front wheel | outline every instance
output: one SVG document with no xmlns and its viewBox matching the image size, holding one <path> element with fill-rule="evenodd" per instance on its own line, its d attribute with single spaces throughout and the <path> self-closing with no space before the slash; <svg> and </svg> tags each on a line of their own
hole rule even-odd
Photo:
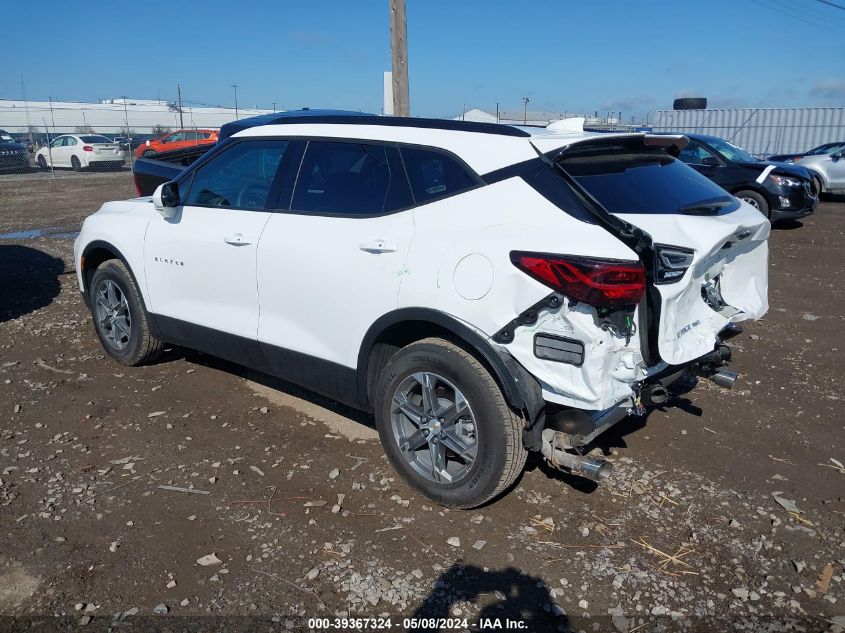
<svg viewBox="0 0 845 633">
<path fill-rule="evenodd" d="M 48 165 L 46 159 L 44 155 L 39 155 L 37 159 L 37 163 L 39 168 L 42 170 L 46 170 L 48 169 Z"/>
<path fill-rule="evenodd" d="M 91 277 L 89 288 L 89 303 L 97 335 L 106 352 L 121 364 L 133 366 L 149 363 L 159 358 L 164 344 L 151 333 L 140 293 L 130 272 L 120 260 L 108 260 L 99 266 Z"/>
<path fill-rule="evenodd" d="M 156 152 L 153 150 L 145 150 L 142 154 L 143 159 L 144 158 L 151 158 L 155 156 Z"/>
<path fill-rule="evenodd" d="M 755 191 L 749 190 L 744 190 L 736 193 L 735 196 L 741 200 L 748 203 L 759 211 L 768 218 L 770 218 L 770 211 L 769 206 L 765 198 L 760 194 Z"/>
<path fill-rule="evenodd" d="M 823 182 L 819 176 L 813 176 L 811 179 L 811 193 L 817 197 L 820 197 L 823 192 Z"/>
<path fill-rule="evenodd" d="M 460 508 L 473 508 L 493 499 L 512 484 L 524 468 L 527 453 L 522 443 L 522 420 L 508 406 L 496 381 L 477 359 L 459 346 L 440 338 L 429 338 L 406 346 L 394 355 L 379 376 L 376 392 L 375 418 L 381 441 L 392 465 L 409 484 L 426 497 L 442 505 Z"/>
</svg>

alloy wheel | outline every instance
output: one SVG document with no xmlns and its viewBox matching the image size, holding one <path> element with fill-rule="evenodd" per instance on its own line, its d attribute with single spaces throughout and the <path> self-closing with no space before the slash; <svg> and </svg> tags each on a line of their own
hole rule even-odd
<svg viewBox="0 0 845 633">
<path fill-rule="evenodd" d="M 462 392 L 448 380 L 432 372 L 417 372 L 406 377 L 396 389 L 392 399 L 391 422 L 394 437 L 402 456 L 416 473 L 430 481 L 440 484 L 454 484 L 467 477 L 478 455 L 478 429 L 475 418 L 469 403 Z"/>
<path fill-rule="evenodd" d="M 760 210 L 760 206 L 756 200 L 752 198 L 748 197 L 744 197 L 740 199 L 749 204 L 753 207 L 758 210 Z"/>
<path fill-rule="evenodd" d="M 124 349 L 129 345 L 131 337 L 131 319 L 128 302 L 125 294 L 117 284 L 110 279 L 103 279 L 97 287 L 95 294 L 95 308 L 97 324 L 107 344 L 114 349 L 119 351 Z"/>
</svg>

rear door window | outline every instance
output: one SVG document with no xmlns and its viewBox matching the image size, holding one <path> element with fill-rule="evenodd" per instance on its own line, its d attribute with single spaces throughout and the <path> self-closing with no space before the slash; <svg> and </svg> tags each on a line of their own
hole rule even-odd
<svg viewBox="0 0 845 633">
<path fill-rule="evenodd" d="M 293 195 L 291 210 L 319 214 L 360 215 L 378 215 L 410 206 L 411 198 L 404 175 L 391 168 L 390 154 L 398 155 L 396 148 L 381 145 L 351 142 L 309 141 Z"/>
<path fill-rule="evenodd" d="M 708 205 L 716 212 L 723 213 L 738 208 L 738 202 L 712 181 L 695 170 L 660 150 L 630 150 L 625 148 L 620 151 L 591 151 L 560 159 L 560 163 L 580 185 L 590 193 L 611 213 L 628 214 L 671 214 L 681 212 L 705 212 Z"/>
<path fill-rule="evenodd" d="M 403 159 L 414 198 L 417 204 L 422 204 L 462 192 L 477 186 L 480 182 L 476 175 L 472 174 L 464 165 L 452 157 L 444 153 L 427 149 L 402 147 L 400 151 Z"/>
</svg>

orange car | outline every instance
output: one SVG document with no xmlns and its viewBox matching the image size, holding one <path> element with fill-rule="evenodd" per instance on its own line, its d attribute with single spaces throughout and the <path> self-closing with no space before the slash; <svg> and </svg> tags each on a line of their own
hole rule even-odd
<svg viewBox="0 0 845 633">
<path fill-rule="evenodd" d="M 161 152 L 165 152 L 192 147 L 198 145 L 208 145 L 216 143 L 218 139 L 218 131 L 210 129 L 184 129 L 175 131 L 160 138 L 146 141 L 137 147 L 136 152 L 136 156 L 141 157 L 149 157 Z"/>
</svg>

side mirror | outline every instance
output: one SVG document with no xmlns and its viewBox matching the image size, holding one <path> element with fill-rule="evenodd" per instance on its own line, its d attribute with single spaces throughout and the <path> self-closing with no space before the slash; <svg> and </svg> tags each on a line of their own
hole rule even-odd
<svg viewBox="0 0 845 633">
<path fill-rule="evenodd" d="M 712 156 L 707 156 L 702 159 L 702 164 L 707 166 L 716 167 L 720 165 L 720 163 L 718 159 Z"/>
<path fill-rule="evenodd" d="M 179 203 L 179 195 L 178 184 L 175 182 L 168 182 L 158 186 L 153 195 L 153 203 L 156 210 L 167 220 L 173 219 L 177 214 Z"/>
<path fill-rule="evenodd" d="M 832 153 L 831 157 L 832 159 L 837 160 L 842 159 L 845 154 L 842 150 Z"/>
</svg>

